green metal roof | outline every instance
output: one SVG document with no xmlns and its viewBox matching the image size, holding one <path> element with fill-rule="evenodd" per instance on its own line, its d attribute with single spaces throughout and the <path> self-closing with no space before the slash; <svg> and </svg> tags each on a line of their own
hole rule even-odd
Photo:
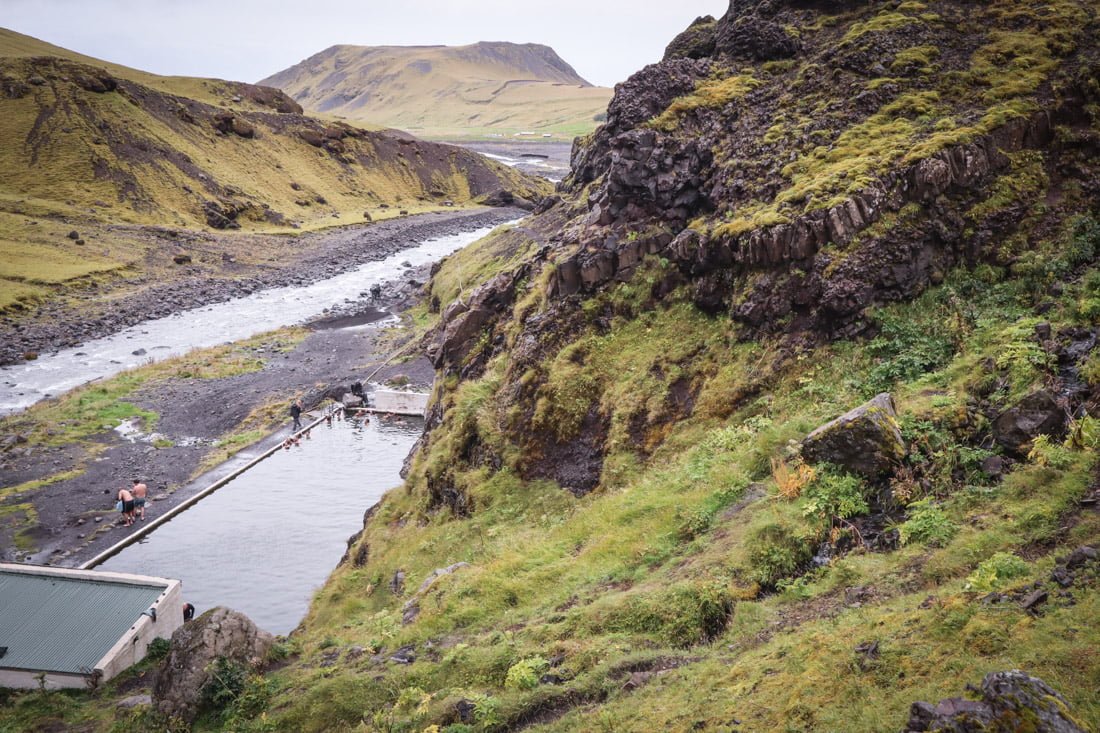
<svg viewBox="0 0 1100 733">
<path fill-rule="evenodd" d="M 66 673 L 86 673 L 91 670 L 165 590 L 167 586 L 136 585 L 113 580 L 90 580 L 51 575 L 40 575 L 0 570 L 0 647 L 7 647 L 7 653 L 0 660 L 0 667 Z"/>
</svg>

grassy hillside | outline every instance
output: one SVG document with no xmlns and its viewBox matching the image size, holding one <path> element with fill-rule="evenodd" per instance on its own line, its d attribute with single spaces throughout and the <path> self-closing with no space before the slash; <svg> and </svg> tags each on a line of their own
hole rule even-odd
<svg viewBox="0 0 1100 733">
<path fill-rule="evenodd" d="M 589 140 L 558 207 L 449 261 L 434 278 L 425 323 L 438 322 L 433 350 L 441 367 L 435 427 L 413 462 L 406 485 L 385 497 L 312 607 L 292 665 L 248 689 L 265 695 L 266 725 L 289 730 L 627 730 L 894 731 L 904 729 L 911 702 L 956 696 L 991 672 L 1021 667 L 1060 690 L 1085 728 L 1100 726 L 1096 681 L 1100 599 L 1095 564 L 1064 589 L 1051 574 L 1078 545 L 1100 543 L 1098 456 L 1100 253 L 1096 97 L 1097 2 L 857 2 L 737 4 L 725 19 L 699 24 L 695 57 L 674 54 L 619 86 L 605 126 Z M 798 443 L 814 428 L 888 389 L 896 399 L 907 455 L 888 478 L 869 479 L 834 465 L 803 462 Z M 1070 416 L 1063 429 L 1013 450 L 995 441 L 992 423 L 1027 395 L 1049 389 Z M 469 563 L 419 590 L 434 570 Z M 1038 608 L 1024 607 L 1036 588 L 1049 594 Z M 397 649 L 414 650 L 411 665 L 392 658 Z"/>
<path fill-rule="evenodd" d="M 282 89 L 311 111 L 403 129 L 428 138 L 479 138 L 494 133 L 509 136 L 524 130 L 566 139 L 592 131 L 612 92 L 608 89 L 591 86 L 549 48 L 534 44 L 482 43 L 459 47 L 389 47 L 335 46 L 259 82 Z"/>
<path fill-rule="evenodd" d="M 299 106 L 276 89 L 216 80 L 160 77 L 89 59 L 9 31 L 0 32 L 0 200 L 0 251 L 9 253 L 0 269 L 0 308 L 33 301 L 52 285 L 85 274 L 127 267 L 141 268 L 151 245 L 129 229 L 107 236 L 105 225 L 129 224 L 287 232 L 438 209 L 446 202 L 459 206 L 472 205 L 478 197 L 503 188 L 536 200 L 549 186 L 464 150 L 304 116 Z M 83 235 L 77 244 L 64 236 L 74 230 Z M 96 238 L 95 249 L 83 244 Z"/>
</svg>

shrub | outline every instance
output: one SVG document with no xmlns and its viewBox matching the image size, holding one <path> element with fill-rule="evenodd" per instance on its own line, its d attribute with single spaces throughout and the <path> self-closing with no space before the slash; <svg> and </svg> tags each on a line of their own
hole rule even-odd
<svg viewBox="0 0 1100 733">
<path fill-rule="evenodd" d="M 776 483 L 779 494 L 788 500 L 793 500 L 799 497 L 804 489 L 816 476 L 813 468 L 803 463 L 797 463 L 793 470 L 781 459 L 771 458 L 772 475 Z"/>
<path fill-rule="evenodd" d="M 218 657 L 207 669 L 210 676 L 202 688 L 201 695 L 204 704 L 216 710 L 223 710 L 233 703 L 244 689 L 248 675 L 244 666 L 225 657 Z"/>
<path fill-rule="evenodd" d="M 496 698 L 483 694 L 474 694 L 469 697 L 474 705 L 474 717 L 477 723 L 486 729 L 492 728 L 500 723 L 500 702 Z"/>
<path fill-rule="evenodd" d="M 800 536 L 789 525 L 775 523 L 766 525 L 755 532 L 749 541 L 750 579 L 766 589 L 775 589 L 781 580 L 799 575 L 808 566 L 813 554 L 811 545 L 807 538 Z"/>
<path fill-rule="evenodd" d="M 900 542 L 905 545 L 915 542 L 933 546 L 943 546 L 953 537 L 957 529 L 940 508 L 933 503 L 930 497 L 913 503 L 909 507 L 909 517 L 899 528 Z"/>
<path fill-rule="evenodd" d="M 153 661 L 158 661 L 166 657 L 170 649 L 170 640 L 157 637 L 148 645 L 146 653 L 146 659 Z"/>
<path fill-rule="evenodd" d="M 803 509 L 804 516 L 816 519 L 831 529 L 837 521 L 868 513 L 869 509 L 863 481 L 858 477 L 841 471 L 824 463 L 822 468 L 804 492 L 805 502 Z"/>
<path fill-rule="evenodd" d="M 1070 449 L 1045 435 L 1039 435 L 1034 440 L 1028 455 L 1028 459 L 1037 465 L 1062 470 L 1070 467 L 1073 463 L 1074 458 Z"/>
<path fill-rule="evenodd" d="M 539 683 L 540 676 L 550 667 L 548 661 L 539 655 L 519 661 L 510 667 L 507 673 L 505 681 L 505 687 L 511 689 L 534 689 Z"/>
<path fill-rule="evenodd" d="M 988 592 L 1000 589 L 1007 585 L 1007 581 L 1027 575 L 1030 567 L 1027 562 L 1013 554 L 1004 552 L 997 552 L 979 565 L 975 571 L 967 577 L 966 589 L 977 592 Z"/>
<path fill-rule="evenodd" d="M 897 312 L 883 312 L 878 315 L 879 335 L 868 343 L 866 351 L 876 362 L 866 381 L 866 390 L 870 394 L 888 390 L 898 381 L 909 381 L 945 365 L 952 359 L 956 351 L 956 334 L 951 324 L 961 325 L 960 316 L 944 303 L 937 303 L 933 299 L 937 294 L 930 294 L 917 303 L 926 307 Z M 926 317 L 913 318 L 913 313 L 923 314 L 923 310 L 930 310 Z"/>
</svg>

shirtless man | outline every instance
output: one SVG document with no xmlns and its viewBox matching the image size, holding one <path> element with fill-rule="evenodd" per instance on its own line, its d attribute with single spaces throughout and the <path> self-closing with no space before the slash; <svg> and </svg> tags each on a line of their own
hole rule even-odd
<svg viewBox="0 0 1100 733">
<path fill-rule="evenodd" d="M 147 485 L 138 479 L 133 479 L 132 493 L 135 501 L 135 509 L 143 522 L 145 519 L 145 512 L 147 493 Z"/>
<path fill-rule="evenodd" d="M 129 527 L 134 523 L 134 518 L 135 502 L 133 494 L 124 487 L 118 491 L 117 497 L 118 501 L 121 501 L 123 505 L 121 511 L 124 522 L 124 526 Z"/>
</svg>

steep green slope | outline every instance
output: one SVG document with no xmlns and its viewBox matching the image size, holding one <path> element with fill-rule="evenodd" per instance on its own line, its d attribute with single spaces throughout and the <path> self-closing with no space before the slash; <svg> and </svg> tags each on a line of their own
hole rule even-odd
<svg viewBox="0 0 1100 733">
<path fill-rule="evenodd" d="M 617 730 L 901 730 L 914 700 L 940 700 L 993 671 L 1023 667 L 1062 691 L 1085 726 L 1100 725 L 1095 689 L 1100 632 L 1095 564 L 1064 588 L 1051 575 L 1073 548 L 1100 541 L 1097 493 L 1098 326 L 1097 2 L 736 3 L 723 19 L 698 23 L 670 47 L 670 57 L 619 86 L 605 126 L 574 150 L 574 173 L 556 208 L 444 265 L 432 284 L 440 317 L 431 350 L 443 372 L 432 427 L 403 488 L 385 497 L 312 607 L 296 664 L 276 675 L 267 719 L 284 729 Z M 835 466 L 802 464 L 797 440 L 883 389 L 893 391 L 908 452 L 889 477 L 870 480 Z M 1057 398 L 1053 436 L 1006 448 L 991 425 L 1025 397 L 1044 388 Z M 469 562 L 423 588 L 433 570 Z M 1025 608 L 1034 588 L 1047 591 L 1046 604 Z M 412 649 L 410 665 L 392 659 L 397 649 Z"/>
<path fill-rule="evenodd" d="M 612 94 L 610 89 L 591 86 L 550 48 L 536 44 L 483 42 L 464 46 L 371 47 L 344 45 L 332 47 L 259 82 L 282 89 L 311 111 L 403 129 L 432 138 L 479 138 L 488 133 L 511 136 L 520 132 L 536 132 L 562 138 L 592 131 Z"/>
</svg>

